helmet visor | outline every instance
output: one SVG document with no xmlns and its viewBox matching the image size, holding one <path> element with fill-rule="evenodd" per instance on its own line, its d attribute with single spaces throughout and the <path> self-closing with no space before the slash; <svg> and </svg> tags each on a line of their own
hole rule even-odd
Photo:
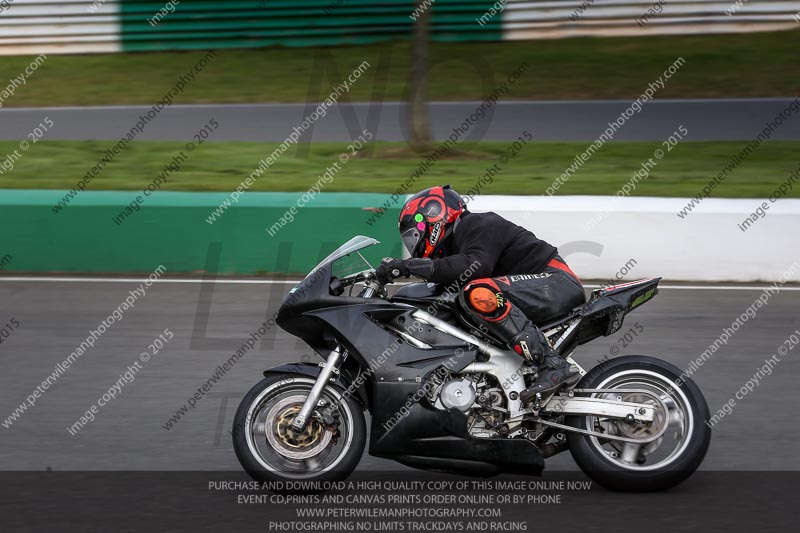
<svg viewBox="0 0 800 533">
<path fill-rule="evenodd" d="M 416 225 L 415 225 L 401 233 L 401 238 L 404 245 L 412 257 L 419 258 L 421 254 L 421 244 L 425 238 L 424 231 L 419 230 Z"/>
</svg>

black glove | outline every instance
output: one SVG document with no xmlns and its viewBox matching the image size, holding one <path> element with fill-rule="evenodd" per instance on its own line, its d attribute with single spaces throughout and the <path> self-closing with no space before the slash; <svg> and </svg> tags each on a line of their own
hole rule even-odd
<svg viewBox="0 0 800 533">
<path fill-rule="evenodd" d="M 378 268 L 376 273 L 377 279 L 381 284 L 385 284 L 393 282 L 397 277 L 404 276 L 404 277 L 415 276 L 427 280 L 433 275 L 434 267 L 434 261 L 428 258 L 414 258 L 406 259 L 384 258 Z"/>
<path fill-rule="evenodd" d="M 405 260 L 387 257 L 382 260 L 377 270 L 376 275 L 378 282 L 383 285 L 394 282 L 393 281 L 398 277 L 402 276 L 409 277 L 410 273 Z"/>
</svg>

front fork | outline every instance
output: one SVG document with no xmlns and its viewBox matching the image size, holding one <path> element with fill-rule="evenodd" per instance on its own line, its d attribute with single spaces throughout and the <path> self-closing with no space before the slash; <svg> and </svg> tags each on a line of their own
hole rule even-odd
<svg viewBox="0 0 800 533">
<path fill-rule="evenodd" d="M 339 344 L 335 349 L 330 352 L 314 384 L 299 413 L 292 422 L 292 428 L 297 432 L 302 432 L 305 428 L 309 417 L 318 404 L 321 395 L 330 378 L 336 370 L 336 367 L 347 353 Z"/>
<path fill-rule="evenodd" d="M 305 428 L 309 417 L 318 404 L 321 394 L 332 375 L 336 370 L 337 365 L 347 357 L 347 350 L 343 349 L 341 345 L 337 345 L 335 349 L 331 351 L 318 376 L 316 381 L 302 407 L 300 412 L 292 423 L 292 428 L 297 432 L 302 432 Z M 366 298 L 370 298 L 376 295 L 386 294 L 385 288 L 376 281 L 372 280 L 367 282 L 358 297 Z"/>
</svg>

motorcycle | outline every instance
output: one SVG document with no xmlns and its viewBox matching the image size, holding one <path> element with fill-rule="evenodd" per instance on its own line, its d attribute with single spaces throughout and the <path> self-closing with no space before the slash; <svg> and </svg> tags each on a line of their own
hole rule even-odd
<svg viewBox="0 0 800 533">
<path fill-rule="evenodd" d="M 503 473 L 541 475 L 546 458 L 568 450 L 581 469 L 598 484 L 620 491 L 661 491 L 681 483 L 698 468 L 710 443 L 709 411 L 701 390 L 674 365 L 653 357 L 633 355 L 604 360 L 587 372 L 573 357 L 576 347 L 619 330 L 626 315 L 657 295 L 660 278 L 645 279 L 594 290 L 586 303 L 550 323 L 538 325 L 557 351 L 581 374 L 580 381 L 547 397 L 538 396 L 523 406 L 519 395 L 535 378 L 537 370 L 511 349 L 474 324 L 459 309 L 457 288 L 422 282 L 403 285 L 390 296 L 361 252 L 379 241 L 358 235 L 327 256 L 287 295 L 277 315 L 277 325 L 304 341 L 326 360 L 322 363 L 295 362 L 266 370 L 263 379 L 246 394 L 236 412 L 232 434 L 235 452 L 243 468 L 255 479 L 268 482 L 306 481 L 341 482 L 357 467 L 367 441 L 366 410 L 371 414 L 369 454 L 419 469 L 485 476 Z"/>
</svg>

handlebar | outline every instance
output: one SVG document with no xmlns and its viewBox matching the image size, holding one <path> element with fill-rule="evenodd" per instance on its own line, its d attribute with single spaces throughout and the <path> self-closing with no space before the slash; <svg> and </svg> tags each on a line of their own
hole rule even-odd
<svg viewBox="0 0 800 533">
<path fill-rule="evenodd" d="M 378 282 L 375 272 L 373 272 L 368 275 L 364 281 L 365 286 L 359 295 L 360 296 L 366 298 L 372 298 L 377 294 L 381 294 L 384 290 L 384 285 Z"/>
<path fill-rule="evenodd" d="M 358 297 L 368 298 L 385 296 L 386 291 L 385 286 L 379 282 L 375 271 L 374 270 L 366 274 L 362 274 L 341 280 L 335 277 L 332 281 L 331 288 L 332 293 L 336 295 L 341 295 L 346 287 L 351 287 L 357 283 L 364 282 L 364 288 L 359 292 Z M 334 288 L 334 281 L 337 286 Z"/>
</svg>

